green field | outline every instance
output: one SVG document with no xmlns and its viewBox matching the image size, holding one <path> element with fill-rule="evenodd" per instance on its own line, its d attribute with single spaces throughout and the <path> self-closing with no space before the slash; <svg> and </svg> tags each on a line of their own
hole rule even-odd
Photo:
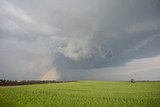
<svg viewBox="0 0 160 107">
<path fill-rule="evenodd" d="M 34 85 L 14 86 L 8 86 L 4 87 L 0 86 L 0 107 L 160 107 L 160 82 L 139 82 L 135 83 L 123 82 L 117 82 L 97 81 L 81 81 L 77 82 L 60 83 L 38 84 Z"/>
</svg>

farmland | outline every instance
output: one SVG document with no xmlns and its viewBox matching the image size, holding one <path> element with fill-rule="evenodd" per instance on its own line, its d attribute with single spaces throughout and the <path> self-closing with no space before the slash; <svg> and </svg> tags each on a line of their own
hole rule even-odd
<svg viewBox="0 0 160 107">
<path fill-rule="evenodd" d="M 124 82 L 119 82 L 99 81 L 80 81 L 76 82 L 55 83 L 39 84 L 28 85 L 14 86 L 0 86 L 0 107 L 160 107 L 160 82 L 138 82 L 134 83 Z"/>
</svg>

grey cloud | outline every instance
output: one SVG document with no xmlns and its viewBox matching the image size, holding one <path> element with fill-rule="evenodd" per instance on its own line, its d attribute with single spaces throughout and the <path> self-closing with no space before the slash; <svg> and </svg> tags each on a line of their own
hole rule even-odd
<svg viewBox="0 0 160 107">
<path fill-rule="evenodd" d="M 160 54 L 159 44 L 160 46 L 160 16 L 159 12 L 160 2 L 157 0 L 85 0 L 60 0 L 62 1 L 54 0 L 35 0 L 33 1 L 29 0 L 25 1 L 13 0 L 15 1 L 7 0 L 2 0 L 0 3 L 0 58 L 4 58 L 0 62 L 0 73 L 7 74 L 13 79 L 17 77 L 17 78 L 21 79 L 26 77 L 27 79 L 32 78 L 41 78 L 41 76 L 55 67 L 61 75 L 61 79 L 67 79 L 71 76 L 80 79 L 84 77 L 87 78 L 90 73 L 94 72 L 94 70 L 106 67 L 112 67 L 123 66 L 128 62 L 137 58 L 141 59 L 149 57 L 153 57 Z M 17 59 L 17 64 L 12 62 Z M 20 76 L 15 76 L 18 72 Z M 21 67 L 17 66 L 21 63 Z"/>
</svg>

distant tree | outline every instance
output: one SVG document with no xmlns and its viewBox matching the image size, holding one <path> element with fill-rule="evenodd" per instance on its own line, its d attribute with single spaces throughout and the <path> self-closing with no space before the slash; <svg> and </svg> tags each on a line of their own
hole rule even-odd
<svg viewBox="0 0 160 107">
<path fill-rule="evenodd" d="M 135 83 L 135 80 L 133 79 L 130 80 L 131 83 Z"/>
</svg>

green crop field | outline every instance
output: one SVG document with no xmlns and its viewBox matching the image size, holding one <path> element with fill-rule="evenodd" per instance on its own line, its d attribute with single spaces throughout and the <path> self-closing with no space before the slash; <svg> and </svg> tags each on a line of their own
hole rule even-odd
<svg viewBox="0 0 160 107">
<path fill-rule="evenodd" d="M 58 83 L 38 84 L 33 85 L 13 86 L 8 86 L 4 87 L 0 86 L 0 107 L 160 107 L 160 82 L 138 82 L 134 83 L 124 82 L 117 82 L 97 81 L 81 81 L 77 82 Z"/>
</svg>

